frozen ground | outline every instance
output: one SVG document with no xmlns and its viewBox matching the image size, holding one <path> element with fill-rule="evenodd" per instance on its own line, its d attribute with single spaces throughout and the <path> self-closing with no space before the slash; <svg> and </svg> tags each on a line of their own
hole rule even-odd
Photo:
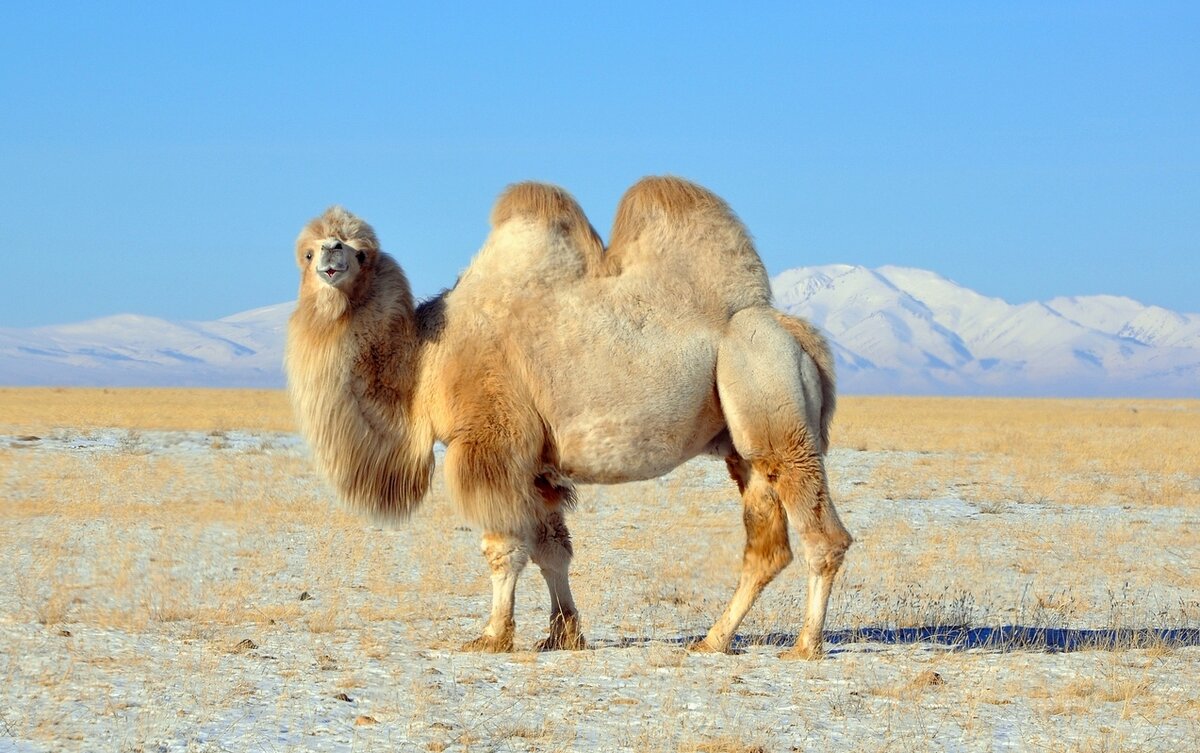
<svg viewBox="0 0 1200 753">
<path fill-rule="evenodd" d="M 590 645 L 587 651 L 537 654 L 529 650 L 545 629 L 546 596 L 535 567 L 526 572 L 518 593 L 518 654 L 499 656 L 461 653 L 456 646 L 476 635 L 485 617 L 488 586 L 475 532 L 458 522 L 439 488 L 407 527 L 383 530 L 335 508 L 308 468 L 306 449 L 288 434 L 98 431 L 0 439 L 0 751 L 698 750 L 703 751 L 880 750 L 1186 750 L 1200 742 L 1199 548 L 1200 511 L 1175 507 L 1078 507 L 1046 502 L 978 502 L 954 492 L 926 500 L 882 500 L 854 492 L 891 453 L 835 450 L 829 468 L 839 509 L 857 540 L 831 602 L 829 655 L 819 662 L 781 662 L 776 644 L 793 641 L 803 602 L 803 580 L 796 564 L 771 585 L 742 628 L 739 654 L 693 656 L 681 645 L 703 633 L 733 590 L 742 541 L 740 511 L 720 464 L 695 462 L 656 482 L 584 490 L 571 523 L 578 551 L 572 574 Z"/>
</svg>

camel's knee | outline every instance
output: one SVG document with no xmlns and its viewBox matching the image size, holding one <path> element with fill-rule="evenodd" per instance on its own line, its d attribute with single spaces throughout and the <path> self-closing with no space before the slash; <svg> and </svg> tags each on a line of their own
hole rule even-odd
<svg viewBox="0 0 1200 753">
<path fill-rule="evenodd" d="M 539 518 L 534 527 L 531 555 L 533 562 L 543 569 L 556 570 L 566 570 L 573 556 L 573 547 L 570 533 L 560 510 L 554 510 Z"/>
<path fill-rule="evenodd" d="M 481 550 L 490 568 L 494 574 L 507 572 L 519 572 L 524 569 L 531 556 L 531 546 L 526 538 L 506 534 L 484 533 L 481 540 Z"/>
<path fill-rule="evenodd" d="M 768 551 L 750 551 L 749 546 L 744 557 L 744 568 L 754 577 L 759 587 L 764 587 L 770 582 L 793 561 L 793 555 L 788 544 L 785 540 L 781 545 L 776 545 Z"/>
<path fill-rule="evenodd" d="M 819 574 L 834 574 L 840 568 L 846 552 L 853 540 L 841 521 L 830 499 L 822 459 L 814 450 L 798 447 L 796 452 L 766 459 L 755 460 L 752 472 L 767 479 L 802 536 L 806 562 L 810 571 Z"/>
<path fill-rule="evenodd" d="M 845 555 L 853 540 L 843 527 L 838 535 L 830 535 L 825 531 L 803 533 L 804 543 L 805 561 L 810 573 L 820 576 L 835 576 L 840 569 L 843 563 Z"/>
</svg>

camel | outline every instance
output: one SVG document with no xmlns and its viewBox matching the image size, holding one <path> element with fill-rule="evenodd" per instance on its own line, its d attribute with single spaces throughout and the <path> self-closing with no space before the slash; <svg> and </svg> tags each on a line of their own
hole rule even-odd
<svg viewBox="0 0 1200 753">
<path fill-rule="evenodd" d="M 701 454 L 723 458 L 743 500 L 746 537 L 741 576 L 728 606 L 694 650 L 728 652 L 738 626 L 763 588 L 792 560 L 787 520 L 799 530 L 808 571 L 807 611 L 796 644 L 784 657 L 815 658 L 821 654 L 823 626 L 831 587 L 851 540 L 830 499 L 823 461 L 835 399 L 832 359 L 827 344 L 811 324 L 772 309 L 766 272 L 746 230 L 724 201 L 699 185 L 674 177 L 649 177 L 630 187 L 618 206 L 607 250 L 575 200 L 558 186 L 518 183 L 498 197 L 485 243 L 452 288 L 418 306 L 401 266 L 382 250 L 371 225 L 337 205 L 309 223 L 296 240 L 296 258 L 301 274 L 298 303 L 289 323 L 286 362 L 289 390 L 299 425 L 324 476 L 345 502 L 375 516 L 403 520 L 425 497 L 434 471 L 434 442 L 443 442 L 446 485 L 465 517 L 482 529 L 481 549 L 492 574 L 492 610 L 480 636 L 463 645 L 464 650 L 506 652 L 514 647 L 513 599 L 518 577 L 530 560 L 539 566 L 550 595 L 549 632 L 537 649 L 580 649 L 586 645 L 568 577 L 573 550 L 565 515 L 575 505 L 575 484 L 611 484 L 654 478 Z"/>
</svg>

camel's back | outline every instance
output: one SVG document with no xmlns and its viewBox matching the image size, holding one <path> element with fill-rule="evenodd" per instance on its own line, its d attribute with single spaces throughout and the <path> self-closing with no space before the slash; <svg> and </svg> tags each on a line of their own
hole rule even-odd
<svg viewBox="0 0 1200 753">
<path fill-rule="evenodd" d="M 563 471 L 580 481 L 609 483 L 656 476 L 703 450 L 724 426 L 714 382 L 718 346 L 734 313 L 750 308 L 770 308 L 767 274 L 742 224 L 722 200 L 699 186 L 674 178 L 647 178 L 629 190 L 618 208 L 612 246 L 599 264 L 587 219 L 564 191 L 529 183 L 502 197 L 493 216 L 493 232 L 454 290 L 445 297 L 448 326 L 444 350 L 458 362 L 468 359 L 488 364 L 494 381 L 507 381 L 525 391 L 553 437 Z"/>
<path fill-rule="evenodd" d="M 726 318 L 745 308 L 770 305 L 771 294 L 766 270 L 743 224 L 721 198 L 699 185 L 674 177 L 646 177 L 627 190 L 617 209 L 605 262 L 607 266 L 623 275 L 669 276 L 686 282 L 694 292 L 692 296 L 702 307 Z"/>
</svg>

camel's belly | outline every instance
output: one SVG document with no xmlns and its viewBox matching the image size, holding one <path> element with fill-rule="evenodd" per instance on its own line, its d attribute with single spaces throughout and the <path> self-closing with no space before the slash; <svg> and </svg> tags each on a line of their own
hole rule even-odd
<svg viewBox="0 0 1200 753">
<path fill-rule="evenodd" d="M 525 330 L 527 357 L 538 385 L 539 410 L 553 432 L 563 473 L 582 483 L 615 483 L 658 477 L 701 452 L 725 426 L 714 384 L 720 331 L 680 303 L 688 290 L 675 290 L 664 305 L 647 303 L 662 284 L 656 280 L 653 290 L 638 294 L 638 280 L 618 281 L 613 285 L 626 284 L 631 290 L 616 287 L 592 298 L 564 298 L 560 303 L 570 316 L 550 316 Z"/>
<path fill-rule="evenodd" d="M 703 452 L 723 426 L 706 421 L 698 425 L 673 427 L 674 431 L 648 431 L 646 426 L 597 417 L 594 421 L 580 421 L 559 436 L 560 466 L 563 473 L 577 482 L 608 484 L 649 479 L 663 475 L 687 460 Z"/>
<path fill-rule="evenodd" d="M 704 451 L 725 426 L 710 379 L 695 379 L 676 384 L 672 390 L 632 391 L 621 397 L 614 395 L 581 406 L 553 426 L 562 472 L 579 483 L 618 483 L 658 477 Z"/>
</svg>

